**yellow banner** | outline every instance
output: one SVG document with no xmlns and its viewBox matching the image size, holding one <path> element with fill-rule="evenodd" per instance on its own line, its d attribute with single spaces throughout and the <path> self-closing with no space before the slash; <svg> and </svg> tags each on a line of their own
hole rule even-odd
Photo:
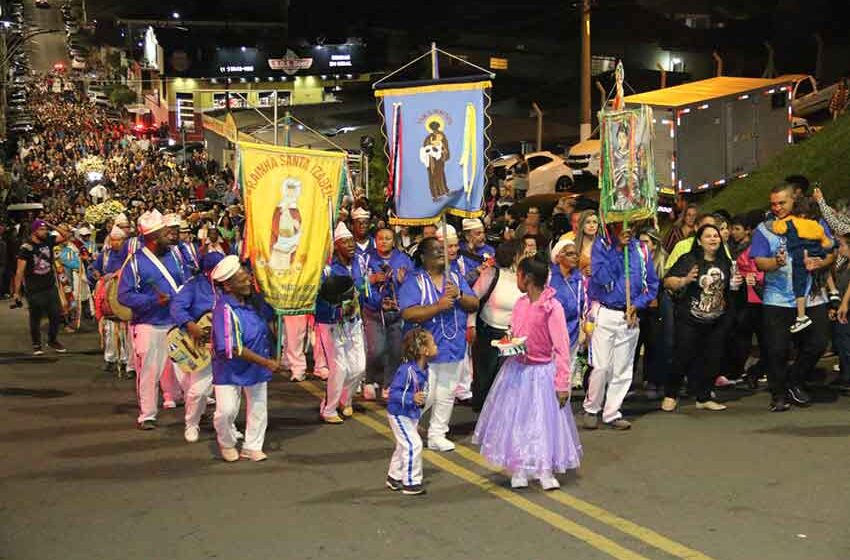
<svg viewBox="0 0 850 560">
<path fill-rule="evenodd" d="M 322 273 L 332 242 L 332 224 L 337 211 L 344 179 L 345 153 L 309 150 L 239 142 L 240 181 L 246 213 L 246 246 L 257 281 L 268 303 L 279 312 L 285 314 L 309 313 L 313 311 Z"/>
</svg>

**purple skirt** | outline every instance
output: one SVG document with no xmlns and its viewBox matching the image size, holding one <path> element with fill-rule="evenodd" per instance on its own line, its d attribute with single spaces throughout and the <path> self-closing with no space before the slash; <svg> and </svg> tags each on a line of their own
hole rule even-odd
<svg viewBox="0 0 850 560">
<path fill-rule="evenodd" d="M 555 366 L 552 362 L 545 364 L 524 364 L 519 357 L 511 357 L 504 363 L 488 394 L 474 432 L 473 443 L 479 445 L 481 454 L 492 464 L 504 468 L 512 474 L 523 470 L 528 477 L 538 477 L 548 472 L 559 473 L 579 467 L 582 449 L 571 408 L 568 404 L 560 408 L 554 387 Z"/>
</svg>

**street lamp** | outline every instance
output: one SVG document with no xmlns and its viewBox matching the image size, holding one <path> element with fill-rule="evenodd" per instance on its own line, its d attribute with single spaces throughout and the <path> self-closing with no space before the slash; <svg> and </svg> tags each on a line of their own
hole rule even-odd
<svg viewBox="0 0 850 560">
<path fill-rule="evenodd" d="M 172 17 L 173 19 L 178 20 L 180 19 L 180 14 L 176 11 L 172 13 Z"/>
</svg>

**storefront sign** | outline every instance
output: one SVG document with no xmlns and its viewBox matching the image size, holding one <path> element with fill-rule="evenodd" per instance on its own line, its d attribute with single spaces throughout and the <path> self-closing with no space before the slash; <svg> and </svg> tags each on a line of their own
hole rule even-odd
<svg viewBox="0 0 850 560">
<path fill-rule="evenodd" d="M 300 58 L 291 50 L 287 50 L 286 54 L 282 58 L 274 59 L 268 59 L 268 64 L 271 69 L 285 72 L 285 73 L 290 75 L 294 74 L 300 70 L 304 70 L 309 69 L 313 63 L 313 58 Z"/>
</svg>

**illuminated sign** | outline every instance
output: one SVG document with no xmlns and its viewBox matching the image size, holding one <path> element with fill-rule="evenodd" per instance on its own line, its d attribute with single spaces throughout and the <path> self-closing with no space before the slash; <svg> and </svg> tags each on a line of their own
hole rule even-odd
<svg viewBox="0 0 850 560">
<path fill-rule="evenodd" d="M 255 67 L 252 65 L 224 65 L 219 67 L 219 73 L 237 73 L 254 72 Z"/>
<path fill-rule="evenodd" d="M 313 63 L 313 58 L 300 58 L 291 50 L 287 50 L 286 54 L 282 58 L 276 59 L 268 59 L 268 65 L 273 70 L 280 70 L 290 75 L 294 74 L 300 70 L 304 70 L 309 69 Z"/>
<path fill-rule="evenodd" d="M 351 54 L 336 54 L 330 56 L 329 67 L 351 67 L 352 65 Z"/>
<path fill-rule="evenodd" d="M 508 70 L 508 58 L 490 57 L 490 68 L 493 70 Z"/>
</svg>

